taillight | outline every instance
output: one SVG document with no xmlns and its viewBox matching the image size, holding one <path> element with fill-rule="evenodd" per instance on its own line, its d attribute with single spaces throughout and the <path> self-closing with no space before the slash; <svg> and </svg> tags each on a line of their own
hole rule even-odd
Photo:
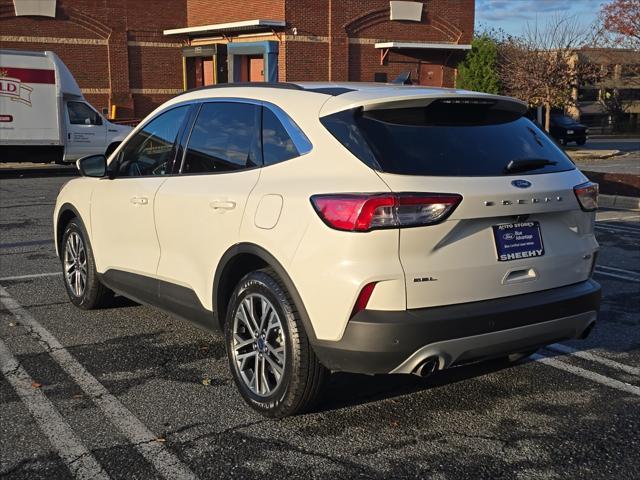
<svg viewBox="0 0 640 480">
<path fill-rule="evenodd" d="M 582 210 L 590 212 L 596 210 L 598 206 L 598 198 L 599 188 L 597 183 L 587 182 L 574 187 L 574 191 Z"/>
<path fill-rule="evenodd" d="M 401 194 L 337 194 L 315 195 L 311 197 L 311 201 L 319 216 L 331 227 L 339 230 L 365 232 L 376 229 L 387 228 L 397 228 L 432 225 L 445 220 L 453 211 L 463 198 L 459 194 L 403 193 Z"/>
</svg>

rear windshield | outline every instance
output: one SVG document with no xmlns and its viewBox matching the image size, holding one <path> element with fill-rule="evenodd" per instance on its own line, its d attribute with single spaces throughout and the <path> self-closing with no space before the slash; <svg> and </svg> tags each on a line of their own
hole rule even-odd
<svg viewBox="0 0 640 480">
<path fill-rule="evenodd" d="M 575 168 L 574 164 L 552 140 L 532 122 L 518 113 L 497 110 L 481 105 L 448 105 L 435 102 L 426 107 L 364 111 L 360 108 L 340 112 L 320 118 L 323 125 L 347 148 L 361 160 L 376 170 L 393 174 L 431 176 L 484 176 L 537 174 L 571 170 Z M 528 166 L 513 173 L 507 167 L 511 161 Z"/>
</svg>

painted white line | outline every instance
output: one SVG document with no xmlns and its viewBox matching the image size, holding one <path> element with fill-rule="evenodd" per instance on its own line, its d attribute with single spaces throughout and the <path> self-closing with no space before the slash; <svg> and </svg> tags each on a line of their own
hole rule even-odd
<svg viewBox="0 0 640 480">
<path fill-rule="evenodd" d="M 8 311 L 12 313 L 21 324 L 29 326 L 37 339 L 47 350 L 53 360 L 69 374 L 80 388 L 87 394 L 113 425 L 119 429 L 136 448 L 156 469 L 161 475 L 169 480 L 180 479 L 196 479 L 195 474 L 161 443 L 156 441 L 157 437 L 129 410 L 77 361 L 50 332 L 46 329 L 0 286 L 0 301 Z"/>
<path fill-rule="evenodd" d="M 578 350 L 566 345 L 558 344 L 555 344 L 544 347 L 553 351 L 570 355 L 601 364 L 613 369 L 619 370 L 632 375 L 640 376 L 640 367 L 635 367 L 620 363 L 610 359 L 589 352 Z"/>
<path fill-rule="evenodd" d="M 47 273 L 29 274 L 25 275 L 13 276 L 4 277 L 0 278 L 0 282 L 5 281 L 10 281 L 23 280 L 44 277 L 49 277 L 58 276 L 62 274 L 62 272 L 45 272 Z"/>
<path fill-rule="evenodd" d="M 622 269 L 621 268 L 604 265 L 598 265 L 596 266 L 600 269 L 609 270 L 626 274 L 640 276 L 640 272 L 630 270 Z"/>
<path fill-rule="evenodd" d="M 601 270 L 597 267 L 594 271 L 595 274 L 597 274 L 614 278 L 632 282 L 636 283 L 640 283 L 640 279 L 636 278 L 638 277 L 633 277 L 621 275 L 614 273 L 608 272 Z"/>
<path fill-rule="evenodd" d="M 621 216 L 608 218 L 604 218 L 596 219 L 596 222 L 611 221 L 622 220 L 626 221 L 627 220 L 636 218 L 640 218 L 640 215 L 631 215 L 629 216 Z"/>
<path fill-rule="evenodd" d="M 602 230 L 607 230 L 624 233 L 635 233 L 640 234 L 640 229 L 638 229 L 630 227 L 623 227 L 607 225 L 600 224 L 596 224 L 594 228 Z"/>
<path fill-rule="evenodd" d="M 606 386 L 638 396 L 640 396 L 640 387 L 623 382 L 564 362 L 551 357 L 547 357 L 539 354 L 533 354 L 530 358 L 535 361 L 576 375 Z"/>
<path fill-rule="evenodd" d="M 73 476 L 78 479 L 102 479 L 106 480 L 110 478 L 101 465 L 76 435 L 70 426 L 51 402 L 40 390 L 32 386 L 33 380 L 12 354 L 4 342 L 0 339 L 0 368 L 3 375 L 12 386 L 38 425 Z"/>
</svg>

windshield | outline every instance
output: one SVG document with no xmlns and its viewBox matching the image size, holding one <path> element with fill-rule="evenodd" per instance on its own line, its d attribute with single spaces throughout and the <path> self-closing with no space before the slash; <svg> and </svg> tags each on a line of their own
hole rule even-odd
<svg viewBox="0 0 640 480">
<path fill-rule="evenodd" d="M 380 110 L 364 112 L 360 108 L 344 111 L 321 118 L 321 122 L 342 144 L 361 160 L 376 170 L 404 175 L 457 176 L 492 176 L 514 174 L 505 167 L 511 162 L 536 161 L 528 162 L 530 168 L 517 174 L 537 174 L 571 170 L 576 167 L 558 146 L 531 121 L 523 117 L 502 112 L 481 112 L 475 107 L 470 111 L 455 109 L 455 116 L 450 109 L 444 115 L 442 105 L 435 110 L 428 107 Z"/>
</svg>

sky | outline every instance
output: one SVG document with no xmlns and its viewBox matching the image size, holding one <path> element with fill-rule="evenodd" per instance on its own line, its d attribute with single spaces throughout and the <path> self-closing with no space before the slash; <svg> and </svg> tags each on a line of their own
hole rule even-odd
<svg viewBox="0 0 640 480">
<path fill-rule="evenodd" d="M 476 29 L 480 30 L 484 27 L 500 28 L 509 34 L 518 35 L 524 31 L 527 22 L 543 24 L 555 15 L 563 15 L 575 16 L 580 23 L 587 26 L 593 23 L 597 16 L 602 3 L 609 3 L 604 0 L 476 0 Z"/>
</svg>

